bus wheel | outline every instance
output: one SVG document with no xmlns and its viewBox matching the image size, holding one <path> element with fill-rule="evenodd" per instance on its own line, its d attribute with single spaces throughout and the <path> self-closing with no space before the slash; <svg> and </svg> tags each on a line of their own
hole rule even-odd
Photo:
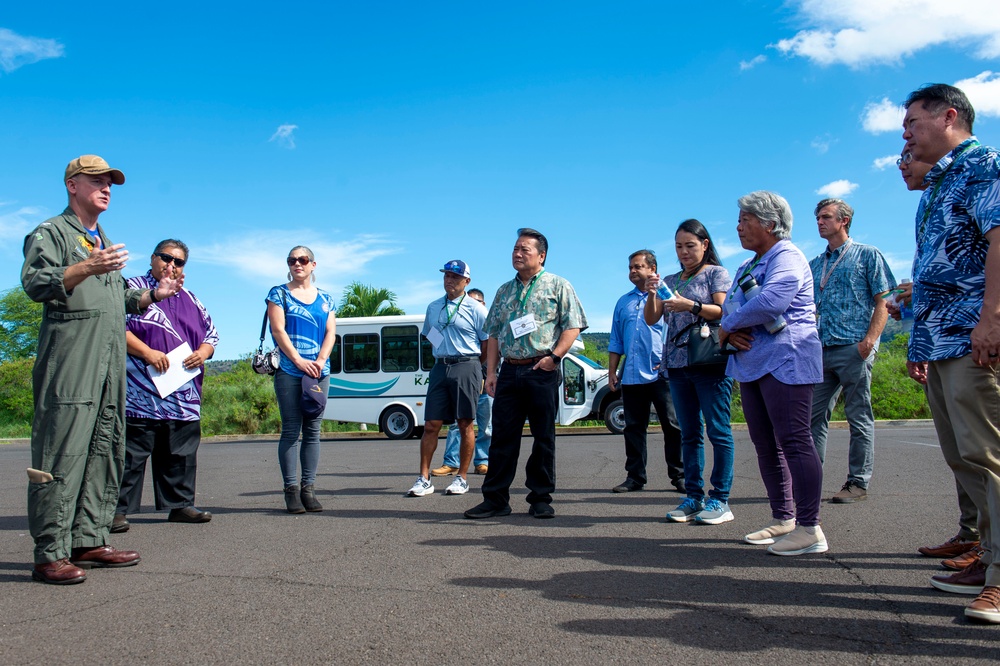
<svg viewBox="0 0 1000 666">
<path fill-rule="evenodd" d="M 415 425 L 413 418 L 409 412 L 405 407 L 397 406 L 393 406 L 386 410 L 382 415 L 380 422 L 380 427 L 383 433 L 390 439 L 406 439 L 410 437 L 414 431 Z"/>
<path fill-rule="evenodd" d="M 611 433 L 618 435 L 623 433 L 625 425 L 623 402 L 620 398 L 609 404 L 604 413 L 604 419 L 606 426 Z"/>
</svg>

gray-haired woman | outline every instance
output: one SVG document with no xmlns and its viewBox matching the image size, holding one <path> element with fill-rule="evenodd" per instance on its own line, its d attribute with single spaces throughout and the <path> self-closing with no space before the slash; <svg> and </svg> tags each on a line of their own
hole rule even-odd
<svg viewBox="0 0 1000 666">
<path fill-rule="evenodd" d="M 749 544 L 770 544 L 768 551 L 779 556 L 826 552 L 828 545 L 818 521 L 822 486 L 822 468 L 810 430 L 813 385 L 822 380 L 822 350 L 816 326 L 812 276 L 806 256 L 790 242 L 793 214 L 785 198 L 771 192 L 757 190 L 738 199 L 740 212 L 737 232 L 743 247 L 756 253 L 739 268 L 723 306 L 720 340 L 726 340 L 739 350 L 728 362 L 727 374 L 739 382 L 747 426 L 757 452 L 760 471 L 770 502 L 774 522 L 744 538 Z"/>
</svg>

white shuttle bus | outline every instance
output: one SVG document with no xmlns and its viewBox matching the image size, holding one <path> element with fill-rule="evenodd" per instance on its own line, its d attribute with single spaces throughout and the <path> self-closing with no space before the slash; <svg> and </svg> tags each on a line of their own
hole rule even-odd
<svg viewBox="0 0 1000 666">
<path fill-rule="evenodd" d="M 422 435 L 424 408 L 429 372 L 435 361 L 430 343 L 420 336 L 424 315 L 393 316 L 338 319 L 336 341 L 330 360 L 331 372 L 328 403 L 323 418 L 344 422 L 374 423 L 392 440 Z M 604 419 L 611 432 L 620 433 L 624 425 L 619 392 L 611 392 L 607 385 L 608 371 L 593 360 L 578 354 L 584 346 L 578 341 L 562 361 L 563 380 L 561 385 L 558 423 L 566 425 L 585 418 Z"/>
</svg>

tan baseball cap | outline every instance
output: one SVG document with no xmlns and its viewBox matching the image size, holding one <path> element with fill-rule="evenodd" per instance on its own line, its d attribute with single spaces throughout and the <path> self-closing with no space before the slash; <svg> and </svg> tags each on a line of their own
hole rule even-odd
<svg viewBox="0 0 1000 666">
<path fill-rule="evenodd" d="M 113 184 L 118 185 L 122 185 L 125 181 L 125 177 L 122 171 L 111 168 L 107 162 L 102 158 L 96 155 L 83 155 L 71 161 L 66 168 L 64 182 L 76 175 L 81 174 L 110 174 Z"/>
</svg>

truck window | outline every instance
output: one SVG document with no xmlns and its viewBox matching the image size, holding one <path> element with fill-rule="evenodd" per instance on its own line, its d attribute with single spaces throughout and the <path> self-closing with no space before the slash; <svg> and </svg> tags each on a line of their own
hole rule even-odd
<svg viewBox="0 0 1000 666">
<path fill-rule="evenodd" d="M 387 326 L 382 328 L 382 364 L 383 372 L 413 372 L 418 369 L 419 339 L 419 331 L 416 325 L 410 326 Z"/>
<path fill-rule="evenodd" d="M 371 333 L 369 334 L 348 334 L 343 336 L 343 347 L 344 371 L 348 373 L 379 372 L 379 338 L 378 334 Z"/>
<path fill-rule="evenodd" d="M 341 372 L 342 368 L 342 361 L 341 354 L 342 352 L 341 335 L 335 335 L 335 343 L 331 352 L 330 360 L 330 370 L 331 374 L 337 374 Z"/>
<path fill-rule="evenodd" d="M 585 377 L 584 368 L 567 358 L 563 358 L 563 365 L 564 389 L 564 403 L 568 405 L 582 405 L 585 401 L 585 394 L 584 385 Z"/>
</svg>

